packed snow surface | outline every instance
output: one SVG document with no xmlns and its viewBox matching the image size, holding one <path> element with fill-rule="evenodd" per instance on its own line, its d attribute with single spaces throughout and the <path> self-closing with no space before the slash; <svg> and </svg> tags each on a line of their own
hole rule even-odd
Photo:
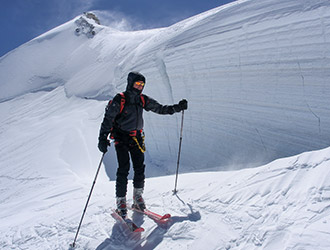
<svg viewBox="0 0 330 250">
<path fill-rule="evenodd" d="M 187 98 L 189 109 L 185 112 L 178 195 L 172 195 L 178 150 L 181 115 L 163 116 L 145 112 L 146 156 L 146 183 L 145 198 L 150 209 L 159 213 L 172 213 L 172 221 L 164 228 L 149 219 L 135 213 L 134 220 L 146 229 L 140 238 L 125 235 L 110 215 L 115 203 L 114 184 L 116 169 L 116 157 L 112 147 L 107 153 L 77 242 L 80 249 L 203 249 L 243 249 L 330 249 L 329 231 L 330 215 L 330 83 L 330 0 L 240 0 L 193 17 L 166 28 L 128 32 L 120 31 L 91 22 L 95 27 L 95 37 L 75 36 L 76 18 L 30 41 L 0 58 L 0 235 L 0 249 L 66 249 L 73 240 L 101 155 L 97 148 L 97 137 L 107 101 L 126 88 L 126 78 L 129 71 L 139 71 L 147 77 L 144 93 L 164 104 L 173 104 L 183 98 Z M 130 182 L 128 197 L 131 202 L 132 190 Z"/>
<path fill-rule="evenodd" d="M 67 98 L 77 97 L 104 101 L 103 105 L 96 105 L 94 111 L 99 117 L 100 123 L 107 101 L 117 93 L 125 90 L 127 74 L 132 70 L 139 71 L 146 76 L 147 82 L 144 92 L 164 104 L 176 103 L 184 97 L 189 101 L 189 111 L 185 114 L 184 128 L 185 136 L 182 155 L 183 169 L 187 172 L 206 169 L 224 169 L 259 165 L 275 159 L 326 147 L 330 141 L 330 84 L 330 2 L 325 0 L 308 1 L 304 0 L 280 0 L 248 1 L 244 0 L 216 8 L 166 28 L 131 32 L 119 31 L 94 23 L 96 35 L 91 39 L 73 34 L 76 26 L 73 20 L 30 41 L 0 59 L 0 100 L 5 101 L 31 92 L 50 91 L 62 85 Z M 147 138 L 148 154 L 155 164 L 175 161 L 179 134 L 180 116 L 169 117 L 146 113 L 145 133 Z M 174 173 L 173 169 L 165 165 L 165 172 Z M 94 147 L 94 141 L 85 141 L 90 148 Z M 90 129 L 98 130 L 97 126 Z"/>
</svg>

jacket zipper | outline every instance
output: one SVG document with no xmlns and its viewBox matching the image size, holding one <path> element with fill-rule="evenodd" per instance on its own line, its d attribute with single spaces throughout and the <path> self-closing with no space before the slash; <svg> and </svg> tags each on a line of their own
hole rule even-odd
<svg viewBox="0 0 330 250">
<path fill-rule="evenodd" d="M 136 109 L 136 118 L 137 116 L 136 123 L 136 131 L 138 128 L 138 121 L 139 117 L 138 112 L 138 105 L 135 105 Z"/>
</svg>

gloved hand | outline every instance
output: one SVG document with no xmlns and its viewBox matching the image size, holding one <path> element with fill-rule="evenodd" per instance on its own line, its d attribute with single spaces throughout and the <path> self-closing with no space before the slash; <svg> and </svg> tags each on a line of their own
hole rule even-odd
<svg viewBox="0 0 330 250">
<path fill-rule="evenodd" d="M 179 103 L 180 104 L 178 104 L 181 110 L 187 110 L 188 106 L 188 103 L 186 99 L 182 99 Z"/>
<path fill-rule="evenodd" d="M 99 141 L 98 146 L 99 150 L 103 153 L 106 153 L 107 152 L 107 148 L 110 144 L 108 140 L 106 139 L 100 139 L 99 137 Z"/>
</svg>

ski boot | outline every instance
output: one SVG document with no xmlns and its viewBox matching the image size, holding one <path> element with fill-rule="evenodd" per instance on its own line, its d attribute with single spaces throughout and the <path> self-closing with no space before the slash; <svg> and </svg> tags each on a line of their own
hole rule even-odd
<svg viewBox="0 0 330 250">
<path fill-rule="evenodd" d="M 116 200 L 117 207 L 116 212 L 124 219 L 126 219 L 127 214 L 126 197 L 117 197 Z"/>
<path fill-rule="evenodd" d="M 134 188 L 133 195 L 133 207 L 142 211 L 144 211 L 144 209 L 146 209 L 145 203 L 143 198 L 142 196 L 143 192 L 143 188 Z"/>
</svg>

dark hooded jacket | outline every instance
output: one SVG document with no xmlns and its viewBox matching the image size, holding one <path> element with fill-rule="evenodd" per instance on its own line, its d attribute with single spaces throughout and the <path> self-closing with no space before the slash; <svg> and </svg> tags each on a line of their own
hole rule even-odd
<svg viewBox="0 0 330 250">
<path fill-rule="evenodd" d="M 121 113 L 120 110 L 122 96 L 118 93 L 108 105 L 107 105 L 103 121 L 101 125 L 99 137 L 100 140 L 106 140 L 106 139 L 112 128 L 113 128 L 114 133 L 120 132 L 116 134 L 128 133 L 136 130 L 138 131 L 143 129 L 144 122 L 143 119 L 143 108 L 147 111 L 152 111 L 159 114 L 172 114 L 176 112 L 180 112 L 181 110 L 178 104 L 172 105 L 161 105 L 155 100 L 141 93 L 142 91 L 137 90 L 133 86 L 136 81 L 141 81 L 146 82 L 145 77 L 141 74 L 137 72 L 130 72 L 127 79 L 127 87 L 124 93 L 125 97 L 125 104 Z"/>
</svg>

